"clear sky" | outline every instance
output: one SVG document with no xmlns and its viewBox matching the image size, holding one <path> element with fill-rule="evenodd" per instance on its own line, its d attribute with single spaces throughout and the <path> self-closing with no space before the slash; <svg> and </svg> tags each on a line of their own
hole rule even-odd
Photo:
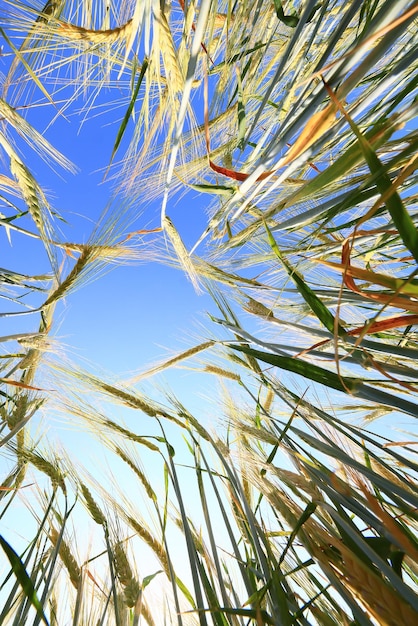
<svg viewBox="0 0 418 626">
<path fill-rule="evenodd" d="M 183 272 L 157 262 L 141 263 L 132 261 L 127 265 L 119 264 L 68 295 L 57 307 L 53 334 L 65 344 L 72 353 L 119 374 L 140 369 L 170 354 L 165 350 L 180 351 L 190 346 L 194 336 L 198 337 L 202 331 L 201 324 L 207 322 L 206 309 L 214 308 L 208 295 L 197 294 Z M 79 113 L 82 103 L 82 98 L 61 116 L 52 107 L 30 108 L 26 116 L 47 139 L 77 166 L 76 174 L 60 170 L 55 173 L 26 147 L 23 153 L 38 180 L 44 188 L 53 207 L 66 222 L 55 220 L 63 240 L 76 243 L 88 243 L 99 219 L 112 197 L 114 184 L 110 176 L 104 181 L 104 173 L 109 163 L 123 109 L 95 115 L 81 124 L 85 115 Z M 204 228 L 206 218 L 204 210 L 207 198 L 192 191 L 189 195 L 175 202 L 169 209 L 169 213 L 188 245 L 192 245 Z M 11 232 L 11 246 L 5 246 L 8 262 L 16 271 L 27 272 L 28 268 L 39 273 L 49 270 L 48 261 L 36 242 L 17 233 Z M 126 231 L 159 227 L 161 198 L 154 202 L 135 207 L 132 212 L 137 217 Z M 13 318 L 13 324 L 26 326 L 31 316 L 24 319 Z M 117 210 L 118 203 L 123 203 L 123 197 L 113 199 L 113 210 Z M 127 133 L 134 131 L 132 122 L 128 127 Z M 106 102 L 106 91 L 101 99 Z M 49 121 L 56 116 L 54 124 Z"/>
<path fill-rule="evenodd" d="M 215 309 L 208 294 L 197 294 L 183 271 L 155 262 L 131 264 L 119 264 L 71 293 L 58 304 L 51 334 L 66 357 L 90 372 L 103 375 L 114 381 L 126 379 L 213 335 L 206 311 Z M 109 162 L 120 118 L 119 111 L 109 126 L 109 116 L 97 116 L 80 126 L 80 118 L 75 114 L 80 104 L 75 104 L 72 111 L 66 111 L 67 119 L 58 118 L 53 125 L 49 125 L 52 108 L 33 109 L 28 112 L 28 119 L 78 167 L 75 174 L 60 171 L 55 174 L 35 155 L 26 148 L 23 154 L 46 191 L 51 204 L 66 222 L 56 222 L 65 241 L 87 243 L 112 193 L 112 182 L 103 182 L 103 173 Z M 130 471 L 120 463 L 116 465 L 89 433 L 82 430 L 75 418 L 46 408 L 32 422 L 31 430 L 35 438 L 46 436 L 59 450 L 65 450 L 76 467 L 84 466 L 106 491 L 115 489 L 110 476 L 128 493 L 134 494 L 136 505 L 141 499 L 140 490 Z M 211 429 L 222 419 L 217 411 L 212 412 L 216 377 L 194 373 L 186 369 L 175 369 L 156 377 L 158 386 L 150 395 L 164 402 L 164 390 L 173 389 L 183 403 Z M 3 228 L 1 233 L 2 265 L 20 272 L 41 274 L 51 270 L 39 242 L 12 231 L 10 246 Z M 205 222 L 205 199 L 193 192 L 170 208 L 170 215 L 190 246 L 203 230 Z M 36 525 L 22 504 L 18 520 L 15 509 L 3 519 L 3 531 L 18 551 L 34 535 Z M 109 418 L 128 426 L 139 435 L 156 434 L 160 431 L 152 420 L 138 411 L 102 405 L 99 401 L 98 407 L 107 409 Z M 93 538 L 94 527 L 87 530 L 86 520 L 78 512 L 72 519 L 84 533 L 76 533 L 80 558 L 100 552 L 103 539 L 100 532 Z M 157 491 L 163 492 L 163 458 L 140 449 L 144 470 Z M 160 200 L 145 207 L 138 206 L 137 218 L 129 229 L 153 228 L 159 225 Z M 35 330 L 38 323 L 37 314 L 2 319 L 2 333 Z M 141 577 L 151 574 L 159 568 L 150 554 L 138 546 L 136 560 Z M 187 576 L 182 542 L 174 541 L 172 547 L 181 577 Z M 182 433 L 168 425 L 167 433 L 177 452 L 176 459 L 181 465 Z M 196 479 L 185 470 L 178 469 L 184 474 L 183 487 L 190 496 Z M 21 494 L 27 503 L 37 506 L 30 488 Z M 147 380 L 140 388 L 152 390 Z M 196 498 L 189 498 L 192 513 Z M 157 578 L 150 589 L 154 588 L 159 589 Z M 100 571 L 100 563 L 91 566 Z M 27 229 L 34 228 L 27 219 Z"/>
<path fill-rule="evenodd" d="M 142 263 L 131 262 L 127 265 L 119 264 L 71 293 L 57 305 L 51 335 L 64 355 L 90 372 L 102 374 L 116 381 L 125 379 L 192 346 L 212 334 L 203 328 L 210 325 L 206 311 L 215 309 L 208 294 L 197 294 L 183 271 L 156 262 Z M 96 105 L 97 114 L 82 123 L 84 115 L 80 113 L 82 98 L 60 116 L 59 108 L 30 106 L 25 113 L 29 122 L 76 165 L 77 173 L 56 169 L 56 173 L 21 141 L 23 159 L 43 187 L 52 206 L 65 221 L 56 221 L 62 240 L 77 243 L 88 242 L 113 193 L 113 183 L 110 177 L 104 182 L 104 173 L 110 161 L 116 134 L 126 107 L 126 97 L 121 106 L 101 115 L 101 106 L 114 97 L 105 91 Z M 105 488 L 112 489 L 105 476 L 115 471 L 91 435 L 78 429 L 75 418 L 46 409 L 33 419 L 31 428 L 34 438 L 47 436 L 58 449 L 66 450 L 75 464 L 82 463 Z M 158 387 L 151 395 L 163 401 L 163 392 L 172 388 L 186 406 L 210 427 L 217 424 L 221 416 L 210 409 L 217 384 L 214 376 L 196 374 L 186 369 L 177 369 L 157 377 Z M 37 241 L 14 231 L 10 231 L 10 244 L 4 228 L 0 230 L 2 265 L 24 274 L 42 274 L 50 271 L 48 259 Z M 192 191 L 188 196 L 169 206 L 169 213 L 188 245 L 192 245 L 204 228 L 206 198 Z M 106 407 L 110 418 L 122 423 L 126 421 L 137 434 L 159 433 L 159 428 L 143 414 L 118 407 Z M 161 198 L 153 203 L 136 207 L 136 217 L 128 231 L 159 227 Z M 22 546 L 34 531 L 22 506 L 22 516 L 18 523 L 14 513 L 3 520 L 6 534 L 18 550 L 21 534 L 25 537 Z M 2 334 L 35 331 L 40 318 L 36 314 L 1 319 Z M 163 482 L 162 458 L 144 453 L 145 471 L 156 487 Z M 132 474 L 119 463 L 117 470 L 117 480 L 128 491 Z M 179 448 L 183 446 L 180 432 L 168 426 L 169 439 Z M 7 73 L 8 56 L 0 58 L 0 72 Z M 26 218 L 19 224 L 33 231 L 31 220 Z M 151 573 L 143 563 L 140 570 L 144 576 Z M 123 199 L 113 199 L 113 210 L 117 205 Z M 32 304 L 39 305 L 46 296 L 42 296 Z M 129 122 L 127 134 L 133 131 L 133 123 Z M 142 387 L 149 391 L 151 385 L 147 382 Z M 131 489 L 138 489 L 135 480 Z M 7 302 L 8 311 L 14 306 Z M 42 387 L 42 378 L 36 381 Z"/>
</svg>

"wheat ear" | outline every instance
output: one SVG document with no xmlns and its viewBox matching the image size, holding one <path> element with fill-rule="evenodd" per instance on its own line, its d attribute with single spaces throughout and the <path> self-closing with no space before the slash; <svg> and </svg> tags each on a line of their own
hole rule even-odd
<svg viewBox="0 0 418 626">
<path fill-rule="evenodd" d="M 159 452 L 159 447 L 144 437 L 137 435 L 131 431 L 121 426 L 109 419 L 104 419 L 103 422 L 106 426 L 115 431 L 119 433 L 128 439 L 135 442 L 140 444 L 155 452 Z"/>
<path fill-rule="evenodd" d="M 145 489 L 148 496 L 152 501 L 156 502 L 157 498 L 155 493 L 145 475 L 137 466 L 129 456 L 120 448 L 117 445 L 115 448 L 116 453 L 132 470 L 137 476 L 141 482 Z M 159 450 L 157 447 L 157 451 Z"/>
<path fill-rule="evenodd" d="M 86 485 L 82 483 L 80 483 L 81 490 L 88 510 L 90 513 L 93 519 L 97 524 L 102 526 L 106 523 L 106 519 L 101 510 L 95 501 L 90 491 Z"/>
<path fill-rule="evenodd" d="M 78 277 L 85 267 L 92 259 L 94 256 L 94 248 L 90 246 L 85 246 L 77 261 L 68 275 L 50 295 L 43 305 L 45 307 L 62 298 L 70 289 L 74 287 Z"/>
<path fill-rule="evenodd" d="M 337 547 L 341 554 L 344 567 L 336 566 L 340 576 L 360 602 L 365 604 L 380 626 L 397 626 L 418 623 L 418 613 L 408 604 L 390 587 L 385 583 L 379 575 L 375 573 L 339 541 Z"/>
<path fill-rule="evenodd" d="M 163 216 L 162 226 L 168 237 L 181 264 L 188 275 L 196 291 L 200 294 L 200 290 L 198 276 L 193 263 L 187 250 L 179 234 L 174 225 L 168 216 Z"/>
<path fill-rule="evenodd" d="M 215 344 L 215 341 L 212 340 L 199 344 L 175 356 L 161 364 L 154 367 L 149 370 L 138 375 L 131 379 L 130 382 L 134 383 L 146 377 L 154 375 L 180 362 L 189 358 L 194 355 L 211 347 Z"/>
<path fill-rule="evenodd" d="M 60 22 L 57 28 L 59 35 L 73 41 L 82 41 L 93 44 L 110 44 L 122 40 L 126 40 L 130 37 L 132 30 L 132 19 L 121 26 L 113 28 L 113 29 L 101 30 L 88 29 L 77 26 L 70 23 Z M 45 28 L 44 26 L 40 25 L 40 28 Z"/>
<path fill-rule="evenodd" d="M 118 578 L 123 586 L 126 587 L 130 583 L 133 578 L 133 574 L 125 551 L 120 541 L 114 545 L 113 550 L 113 555 L 115 566 L 115 573 Z"/>
<path fill-rule="evenodd" d="M 171 578 L 170 574 L 170 570 L 168 562 L 167 555 L 164 546 L 156 540 L 148 530 L 141 524 L 136 520 L 130 516 L 126 516 L 126 520 L 131 527 L 144 541 L 152 550 L 159 560 L 166 574 L 169 579 Z"/>
<path fill-rule="evenodd" d="M 206 365 L 204 369 L 204 371 L 209 373 L 240 382 L 241 380 L 240 376 L 237 374 L 228 370 L 223 369 L 223 368 L 211 365 Z"/>
<path fill-rule="evenodd" d="M 54 529 L 52 529 L 49 534 L 50 539 L 55 548 L 59 543 L 58 553 L 64 565 L 67 570 L 72 584 L 77 590 L 80 583 L 81 577 L 81 569 L 79 566 L 68 545 L 62 537 L 60 539 L 60 533 Z"/>
<path fill-rule="evenodd" d="M 174 46 L 172 33 L 166 17 L 163 11 L 159 11 L 158 21 L 160 28 L 160 35 L 162 55 L 164 65 L 166 73 L 167 83 L 171 96 L 182 92 L 184 85 L 184 81 L 182 77 L 178 62 L 178 58 Z"/>
</svg>

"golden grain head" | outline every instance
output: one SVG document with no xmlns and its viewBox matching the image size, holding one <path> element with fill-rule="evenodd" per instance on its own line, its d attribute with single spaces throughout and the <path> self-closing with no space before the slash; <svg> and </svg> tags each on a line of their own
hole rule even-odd
<svg viewBox="0 0 418 626">
<path fill-rule="evenodd" d="M 139 583 L 136 578 L 131 578 L 124 588 L 124 597 L 126 606 L 130 607 L 130 608 L 134 607 L 137 603 L 140 595 L 141 589 Z"/>
<path fill-rule="evenodd" d="M 154 417 L 158 415 L 158 410 L 137 395 L 128 392 L 109 384 L 99 381 L 98 386 L 113 397 L 118 398 L 124 403 L 130 407 L 139 409 L 151 417 Z"/>
<path fill-rule="evenodd" d="M 36 226 L 41 233 L 45 233 L 45 224 L 43 214 L 38 195 L 38 187 L 33 177 L 26 166 L 19 160 L 13 156 L 11 156 L 10 163 L 10 170 L 15 177 L 19 185 L 23 197 L 29 210 L 29 212 Z"/>
<path fill-rule="evenodd" d="M 29 402 L 27 394 L 20 394 L 17 398 L 13 398 L 15 403 L 14 408 L 11 413 L 7 415 L 7 424 L 11 430 L 24 419 L 27 412 L 28 404 Z"/>
<path fill-rule="evenodd" d="M 237 374 L 228 370 L 223 369 L 223 368 L 211 365 L 206 365 L 204 369 L 204 371 L 209 373 L 240 382 L 241 380 L 240 376 Z"/>
<path fill-rule="evenodd" d="M 121 426 L 112 420 L 108 419 L 104 419 L 102 423 L 112 430 L 122 435 L 128 439 L 134 442 L 138 443 L 155 452 L 159 452 L 159 447 L 150 441 L 145 437 L 140 436 L 133 432 Z M 117 453 L 119 454 L 117 447 Z"/>
<path fill-rule="evenodd" d="M 148 496 L 151 500 L 155 502 L 157 501 L 157 497 L 148 480 L 145 475 L 136 464 L 122 449 L 115 445 L 115 450 L 117 455 L 132 469 L 141 482 L 145 489 Z M 159 450 L 156 446 L 157 451 Z"/>
<path fill-rule="evenodd" d="M 275 393 L 274 392 L 270 387 L 267 391 L 267 393 L 266 398 L 264 402 L 264 411 L 268 414 L 269 414 L 272 408 L 275 397 Z"/>
<path fill-rule="evenodd" d="M 169 90 L 169 94 L 175 95 L 182 92 L 184 85 L 184 81 L 182 77 L 178 61 L 178 57 L 174 45 L 171 29 L 163 12 L 160 11 L 158 23 L 160 28 L 159 32 L 161 49 L 163 61 L 166 73 L 167 83 Z"/>
<path fill-rule="evenodd" d="M 101 510 L 95 501 L 89 489 L 85 484 L 81 483 L 80 485 L 81 489 L 87 508 L 91 515 L 94 521 L 99 525 L 103 525 L 106 523 L 106 519 Z"/>
<path fill-rule="evenodd" d="M 151 533 L 147 530 L 145 526 L 135 519 L 130 516 L 126 516 L 126 520 L 131 527 L 137 534 L 152 550 L 159 560 L 167 576 L 170 577 L 170 573 L 168 562 L 167 554 L 165 549 L 163 545 L 155 539 Z"/>
<path fill-rule="evenodd" d="M 377 571 L 373 571 L 366 565 L 348 548 L 339 541 L 338 548 L 342 557 L 342 561 L 337 569 L 345 584 L 360 601 L 365 604 L 379 624 L 390 626 L 396 626 L 417 623 L 418 619 L 418 613 L 391 587 L 384 580 Z"/>
<path fill-rule="evenodd" d="M 60 36 L 72 41 L 78 41 L 96 45 L 101 44 L 113 44 L 120 41 L 126 41 L 130 36 L 132 32 L 132 20 L 130 20 L 121 26 L 110 29 L 102 30 L 86 29 L 70 23 L 60 22 L 57 26 L 57 31 Z"/>
<path fill-rule="evenodd" d="M 63 474 L 58 466 L 57 461 L 51 462 L 39 452 L 32 451 L 30 452 L 27 451 L 22 454 L 26 459 L 26 461 L 33 465 L 37 470 L 43 473 L 50 478 L 52 485 L 54 489 L 58 487 L 62 489 L 63 493 L 67 492 Z"/>
<path fill-rule="evenodd" d="M 123 586 L 128 585 L 133 578 L 132 571 L 125 551 L 123 547 L 120 542 L 119 542 L 114 545 L 113 549 L 113 553 L 115 568 L 115 573 L 118 578 Z"/>
<path fill-rule="evenodd" d="M 162 225 L 167 235 L 182 266 L 189 277 L 197 293 L 201 291 L 197 272 L 190 256 L 176 228 L 168 216 L 164 216 Z"/>
<path fill-rule="evenodd" d="M 81 580 L 81 569 L 78 564 L 76 559 L 72 553 L 70 548 L 66 541 L 62 538 L 56 529 L 52 528 L 49 534 L 50 540 L 55 547 L 59 544 L 58 553 L 69 575 L 71 583 L 77 590 Z"/>
<path fill-rule="evenodd" d="M 269 318 L 274 317 L 273 311 L 260 302 L 253 299 L 249 298 L 243 308 L 251 313 L 265 318 Z"/>
<path fill-rule="evenodd" d="M 91 246 L 85 246 L 72 269 L 66 277 L 48 297 L 43 306 L 46 307 L 62 298 L 65 295 L 73 288 L 74 288 L 87 265 L 95 258 L 95 249 Z"/>
</svg>

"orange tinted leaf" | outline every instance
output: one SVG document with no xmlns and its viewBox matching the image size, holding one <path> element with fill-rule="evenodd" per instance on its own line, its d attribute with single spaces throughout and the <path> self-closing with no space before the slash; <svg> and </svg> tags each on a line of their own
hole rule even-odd
<svg viewBox="0 0 418 626">
<path fill-rule="evenodd" d="M 251 175 L 247 173 L 240 172 L 219 166 L 214 163 L 209 158 L 209 164 L 212 170 L 216 172 L 234 180 L 241 181 L 245 181 Z M 255 181 L 260 181 L 265 179 L 269 177 L 274 172 L 268 171 L 270 172 L 265 172 L 258 177 Z"/>
<path fill-rule="evenodd" d="M 47 391 L 44 389 L 40 388 L 23 383 L 24 382 L 15 381 L 11 379 L 4 378 L 0 378 L 0 382 L 21 388 L 37 391 Z"/>
<path fill-rule="evenodd" d="M 334 123 L 337 108 L 335 104 L 331 103 L 324 109 L 313 115 L 309 120 L 299 136 L 284 158 L 280 165 L 285 166 L 302 154 L 306 150 L 318 139 L 326 132 L 329 130 Z"/>
</svg>

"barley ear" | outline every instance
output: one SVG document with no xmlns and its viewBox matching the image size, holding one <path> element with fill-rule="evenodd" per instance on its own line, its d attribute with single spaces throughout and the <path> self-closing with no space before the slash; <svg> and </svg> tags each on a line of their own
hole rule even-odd
<svg viewBox="0 0 418 626">
<path fill-rule="evenodd" d="M 81 489 L 87 508 L 93 519 L 98 525 L 105 525 L 106 519 L 101 510 L 95 501 L 89 489 L 85 484 L 81 483 Z"/>
<path fill-rule="evenodd" d="M 55 529 L 52 529 L 49 534 L 52 543 L 56 548 L 58 545 L 58 553 L 69 575 L 71 582 L 77 590 L 81 580 L 81 570 L 67 543 L 66 542 Z"/>
<path fill-rule="evenodd" d="M 121 583 L 125 587 L 130 583 L 133 578 L 132 570 L 131 570 L 126 553 L 122 546 L 120 542 L 117 542 L 113 548 L 113 555 L 115 566 L 115 573 Z"/>
<path fill-rule="evenodd" d="M 130 608 L 134 607 L 138 600 L 141 591 L 139 583 L 136 578 L 132 578 L 124 588 L 124 597 L 126 606 Z"/>
</svg>

